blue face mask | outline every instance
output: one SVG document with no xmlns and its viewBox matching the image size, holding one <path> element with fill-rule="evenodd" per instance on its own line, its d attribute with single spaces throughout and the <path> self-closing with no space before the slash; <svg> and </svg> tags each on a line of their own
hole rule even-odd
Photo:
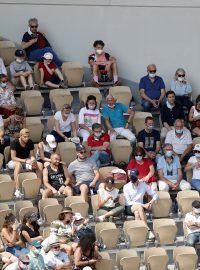
<svg viewBox="0 0 200 270">
<path fill-rule="evenodd" d="M 178 134 L 182 134 L 183 133 L 183 129 L 175 129 L 175 132 Z"/>
<path fill-rule="evenodd" d="M 136 155 L 135 158 L 135 160 L 140 161 L 141 161 L 143 157 L 138 155 Z"/>
<path fill-rule="evenodd" d="M 171 157 L 173 155 L 173 151 L 171 150 L 167 150 L 165 154 L 167 158 L 168 157 Z"/>
</svg>

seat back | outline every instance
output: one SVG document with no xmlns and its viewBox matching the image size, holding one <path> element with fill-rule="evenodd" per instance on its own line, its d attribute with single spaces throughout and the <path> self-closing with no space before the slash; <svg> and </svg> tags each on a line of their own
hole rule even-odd
<svg viewBox="0 0 200 270">
<path fill-rule="evenodd" d="M 95 96 L 97 101 L 97 106 L 99 109 L 101 101 L 102 100 L 102 96 L 98 88 L 90 87 L 84 87 L 79 90 L 79 97 L 80 103 L 81 103 L 85 104 L 88 96 L 91 95 Z"/>
<path fill-rule="evenodd" d="M 27 207 L 33 207 L 33 203 L 31 201 L 27 200 L 22 200 L 20 201 L 16 201 L 14 205 L 14 209 L 16 218 L 19 220 L 19 213 L 20 209 Z"/>
<path fill-rule="evenodd" d="M 12 61 L 14 61 L 15 56 L 15 52 L 16 48 L 15 43 L 11 41 L 7 41 L 3 40 L 4 41 L 0 41 L 0 57 L 2 57 L 4 62 L 5 66 L 9 66 Z"/>
<path fill-rule="evenodd" d="M 45 240 L 47 237 L 49 237 L 49 235 L 51 231 L 51 227 L 45 227 L 42 232 L 42 235 Z"/>
<path fill-rule="evenodd" d="M 54 116 L 50 116 L 47 121 L 47 126 L 49 134 L 53 129 L 54 127 L 55 120 Z"/>
<path fill-rule="evenodd" d="M 30 97 L 41 97 L 41 92 L 38 90 L 32 90 L 28 91 L 22 91 L 21 94 L 20 98 L 22 103 L 24 104 L 24 102 L 25 98 Z"/>
<path fill-rule="evenodd" d="M 159 218 L 168 217 L 169 215 L 172 203 L 170 196 L 168 192 L 160 191 L 158 191 L 159 200 L 158 200 L 153 204 L 152 208 L 152 212 L 154 217 Z"/>
<path fill-rule="evenodd" d="M 44 126 L 41 122 L 41 120 L 37 117 L 26 117 L 26 128 L 29 129 L 30 133 L 30 138 L 34 143 L 38 143 L 41 139 L 44 128 Z"/>
<path fill-rule="evenodd" d="M 69 204 L 76 203 L 80 203 L 85 202 L 82 196 L 68 196 L 70 197 L 66 197 L 64 201 L 64 205 L 65 207 L 69 207 L 71 205 Z"/>
<path fill-rule="evenodd" d="M 176 247 L 173 251 L 173 257 L 175 265 L 178 269 L 183 270 L 189 269 L 193 270 L 197 268 L 196 267 L 198 257 L 196 253 L 196 251 L 193 247 L 183 246 L 178 246 L 180 247 Z"/>
<path fill-rule="evenodd" d="M 139 270 L 140 265 L 140 261 L 139 257 L 126 257 L 122 258 L 120 262 L 120 266 L 121 266 L 123 270 Z"/>
<path fill-rule="evenodd" d="M 62 143 L 58 143 L 58 148 L 61 158 L 62 161 L 66 162 L 67 166 L 73 161 L 75 160 L 77 156 L 76 151 L 75 144 L 71 142 L 60 142 Z"/>
<path fill-rule="evenodd" d="M 29 180 L 33 179 L 37 179 L 37 177 L 36 173 L 32 172 L 21 172 L 23 173 L 19 173 L 18 177 L 19 187 L 22 192 L 22 182 L 27 179 Z"/>
<path fill-rule="evenodd" d="M 49 97 L 51 105 L 51 108 L 53 108 L 53 98 L 55 97 L 59 97 L 59 96 L 63 97 L 67 96 L 71 96 L 71 92 L 67 89 L 51 89 L 49 93 Z"/>
<path fill-rule="evenodd" d="M 0 171 L 2 168 L 4 158 L 3 154 L 0 154 Z"/>
<path fill-rule="evenodd" d="M 60 111 L 62 108 L 64 104 L 69 104 L 71 106 L 73 100 L 73 96 L 71 95 L 65 95 L 61 96 L 55 96 L 53 97 L 53 101 L 54 107 L 56 111 Z"/>
<path fill-rule="evenodd" d="M 3 223 L 4 225 L 6 215 L 11 214 L 9 213 L 13 213 L 13 211 L 11 208 L 10 210 L 7 204 L 1 203 L 0 204 L 0 231 L 3 227 Z M 5 204 L 7 207 L 6 209 Z"/>
<path fill-rule="evenodd" d="M 132 148 L 129 141 L 124 139 L 119 139 L 121 140 L 117 140 L 111 141 L 110 146 L 112 152 L 112 156 L 115 164 L 119 164 L 121 162 L 129 163 L 130 155 L 132 151 Z"/>
<path fill-rule="evenodd" d="M 109 89 L 109 94 L 111 94 L 117 98 L 117 102 L 124 104 L 128 106 L 130 105 L 130 102 L 132 98 L 132 94 L 130 88 L 127 86 L 114 86 Z"/>
<path fill-rule="evenodd" d="M 112 172 L 112 170 L 119 168 L 115 166 L 105 166 L 107 167 L 103 167 L 99 168 L 100 179 L 102 183 L 103 181 L 104 183 L 104 180 L 106 177 L 108 173 Z"/>
<path fill-rule="evenodd" d="M 121 259 L 131 257 L 136 257 L 138 256 L 136 251 L 133 249 L 122 249 L 116 252 L 116 263 L 118 267 L 119 269 L 120 267 L 120 263 Z"/>
<path fill-rule="evenodd" d="M 30 207 L 25 207 L 20 209 L 19 212 L 19 220 L 21 224 L 23 221 L 23 219 L 26 213 L 28 213 L 30 211 L 37 214 L 38 212 L 38 208 L 34 206 Z"/>
<path fill-rule="evenodd" d="M 192 202 L 195 200 L 199 200 L 200 202 L 200 197 L 198 192 L 193 190 L 188 190 L 188 192 L 184 191 L 182 191 L 178 192 L 177 196 L 177 200 L 179 209 L 180 210 L 182 215 L 184 216 L 184 215 L 192 210 Z"/>
<path fill-rule="evenodd" d="M 172 219 L 164 219 L 164 218 L 162 219 L 154 220 L 153 223 L 153 228 L 155 235 L 156 238 L 159 243 L 159 244 L 163 245 L 167 245 L 174 244 L 175 238 L 176 238 L 177 228 L 174 220 Z"/>
<path fill-rule="evenodd" d="M 37 179 L 27 179 L 22 182 L 22 189 L 24 196 L 25 199 L 33 199 L 37 197 L 39 193 L 40 189 L 40 187 L 42 183 L 40 179 L 36 178 Z"/>
<path fill-rule="evenodd" d="M 15 185 L 14 181 L 3 181 L 1 182 L 0 183 L 0 202 L 12 200 L 13 199 L 13 195 L 15 190 Z"/>
<path fill-rule="evenodd" d="M 138 132 L 145 128 L 145 118 L 148 116 L 152 117 L 152 114 L 147 112 L 135 112 L 134 119 L 133 117 L 133 122 L 132 122 L 136 132 L 137 135 L 138 133 Z"/>
<path fill-rule="evenodd" d="M 43 210 L 44 220 L 46 225 L 50 225 L 54 220 L 58 219 L 58 216 L 59 214 L 62 210 L 62 205 L 60 204 L 56 204 L 58 205 L 48 205 L 44 206 Z"/>
<path fill-rule="evenodd" d="M 167 264 L 169 260 L 168 256 L 164 248 L 158 247 L 159 248 L 153 247 L 149 248 L 144 251 L 144 261 L 147 268 L 147 269 L 156 270 L 158 269 L 165 270 L 167 269 Z"/>
<path fill-rule="evenodd" d="M 83 81 L 84 72 L 83 67 L 80 62 L 75 62 L 75 61 L 73 62 L 64 62 L 61 67 L 62 72 L 64 77 L 68 84 L 68 86 L 74 87 L 77 86 L 81 86 Z"/>
<path fill-rule="evenodd" d="M 27 115 L 40 115 L 42 111 L 44 100 L 45 99 L 41 96 L 31 96 L 33 97 L 28 96 L 24 98 L 24 102 L 25 108 Z"/>
<path fill-rule="evenodd" d="M 89 204 L 86 202 L 80 202 L 82 203 L 78 202 L 80 203 L 71 203 L 70 206 L 71 207 L 73 212 L 77 212 L 81 214 L 85 219 L 88 215 Z"/>
<path fill-rule="evenodd" d="M 129 246 L 132 247 L 136 247 L 145 245 L 146 239 L 147 239 L 148 229 L 144 222 L 145 221 L 139 220 L 130 220 L 132 221 L 128 221 L 124 222 L 124 231 L 126 242 L 128 242 Z"/>
<path fill-rule="evenodd" d="M 115 248 L 117 246 L 119 235 L 119 230 L 116 228 L 109 229 L 105 228 L 100 231 L 99 236 L 101 240 L 103 243 L 104 244 L 105 244 L 108 249 Z"/>
<path fill-rule="evenodd" d="M 0 182 L 3 181 L 12 181 L 12 180 L 9 174 L 0 174 Z"/>
<path fill-rule="evenodd" d="M 97 210 L 99 209 L 98 202 L 98 194 L 94 194 L 96 195 L 92 195 L 91 198 L 91 202 L 93 214 L 95 216 L 97 216 Z"/>
<path fill-rule="evenodd" d="M 104 269 L 107 270 L 112 270 L 112 268 L 113 264 L 111 259 L 109 253 L 105 252 L 100 252 L 100 256 L 103 258 L 95 264 L 95 269 L 100 270 Z"/>
<path fill-rule="evenodd" d="M 52 205 L 57 205 L 59 204 L 57 199 L 55 198 L 45 198 L 47 199 L 43 199 L 39 200 L 38 206 L 40 215 L 43 220 L 44 220 L 44 215 L 43 210 L 45 206 Z"/>
</svg>

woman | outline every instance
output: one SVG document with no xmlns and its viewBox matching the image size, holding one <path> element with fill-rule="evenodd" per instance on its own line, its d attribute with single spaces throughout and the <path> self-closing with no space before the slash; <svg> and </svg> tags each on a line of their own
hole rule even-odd
<svg viewBox="0 0 200 270">
<path fill-rule="evenodd" d="M 22 254 L 25 253 L 25 254 L 29 253 L 29 250 L 25 248 L 21 240 L 20 239 L 19 233 L 18 226 L 15 216 L 11 213 L 7 215 L 6 215 L 5 219 L 1 233 L 1 237 L 4 243 L 5 249 L 5 251 L 10 253 L 18 257 Z"/>
<path fill-rule="evenodd" d="M 98 249 L 95 243 L 96 240 L 94 235 L 90 234 L 91 235 L 86 235 L 81 237 L 79 244 L 74 254 L 74 263 L 75 265 L 74 270 L 82 270 L 85 266 L 89 266 L 93 269 L 95 269 L 95 265 L 97 261 L 101 260 L 101 257 L 99 253 L 98 254 Z"/>
<path fill-rule="evenodd" d="M 63 105 L 63 106 L 61 111 L 56 112 L 54 116 L 55 120 L 54 128 L 51 133 L 55 138 L 57 143 L 62 142 L 68 141 L 72 134 L 70 133 L 73 133 L 73 137 L 77 137 L 76 124 L 75 118 L 73 113 L 71 113 L 71 106 L 67 104 Z"/>
<path fill-rule="evenodd" d="M 198 136 L 199 138 L 200 134 L 200 95 L 198 95 L 196 99 L 196 103 L 194 107 L 193 105 L 190 110 L 188 118 L 189 118 L 189 122 L 191 123 L 191 129 L 193 134 Z"/>
<path fill-rule="evenodd" d="M 135 168 L 138 170 L 139 174 L 138 178 L 140 182 L 141 181 L 142 181 L 149 185 L 153 191 L 157 190 L 157 186 L 155 174 L 155 170 L 153 164 L 151 160 L 147 158 L 143 158 L 145 157 L 145 152 L 143 148 L 141 147 L 136 147 L 132 154 L 132 158 L 128 165 L 127 169 L 128 171 L 128 176 L 130 175 L 130 171 Z"/>
<path fill-rule="evenodd" d="M 185 74 L 186 76 L 185 70 L 182 68 L 178 68 L 175 73 L 175 77 L 174 80 L 171 81 L 171 84 L 170 89 L 175 92 L 176 97 L 176 101 L 182 105 L 183 106 L 187 107 L 188 110 L 191 110 L 190 109 L 193 105 L 192 101 L 190 99 L 192 91 L 191 85 L 190 85 L 189 81 L 185 79 Z"/>
<path fill-rule="evenodd" d="M 105 188 L 101 187 L 98 190 L 98 205 L 99 207 L 97 221 L 103 222 L 103 221 L 111 218 L 114 216 L 119 216 L 123 211 L 123 206 L 120 205 L 119 200 L 119 191 L 118 189 L 114 187 L 114 179 L 111 177 L 107 177 L 105 180 Z"/>
<path fill-rule="evenodd" d="M 93 135 L 92 126 L 95 123 L 101 123 L 101 117 L 100 112 L 97 108 L 97 104 L 96 97 L 92 95 L 89 95 L 87 98 L 86 102 L 85 107 L 82 108 L 79 113 L 79 136 L 83 138 L 83 142 L 87 141 L 88 137 L 91 135 Z"/>
</svg>

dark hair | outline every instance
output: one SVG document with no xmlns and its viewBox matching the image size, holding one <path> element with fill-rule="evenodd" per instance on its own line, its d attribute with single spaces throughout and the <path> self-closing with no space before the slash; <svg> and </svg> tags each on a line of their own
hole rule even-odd
<svg viewBox="0 0 200 270">
<path fill-rule="evenodd" d="M 96 109 L 97 105 L 96 97 L 93 95 L 89 95 L 87 98 L 85 105 L 86 108 L 89 109 L 88 106 L 88 104 L 87 104 L 90 100 L 94 100 L 96 105 L 95 106 L 94 111 Z"/>
<path fill-rule="evenodd" d="M 166 92 L 166 97 L 167 99 L 168 95 L 173 94 L 175 97 L 175 92 L 171 90 L 170 90 Z"/>
<path fill-rule="evenodd" d="M 200 95 L 198 95 L 196 99 L 196 103 L 200 102 Z"/>
<path fill-rule="evenodd" d="M 131 154 L 131 158 L 134 159 L 135 156 L 139 151 L 142 155 L 144 159 L 145 155 L 145 152 L 143 148 L 138 146 L 136 148 L 135 146 L 135 150 L 134 148 Z"/>
<path fill-rule="evenodd" d="M 147 123 L 148 120 L 153 120 L 155 119 L 151 116 L 147 116 L 145 119 L 145 123 Z"/>
<path fill-rule="evenodd" d="M 18 107 L 16 107 L 14 114 L 21 116 L 24 116 L 24 112 L 22 108 Z"/>
<path fill-rule="evenodd" d="M 100 45 L 103 47 L 105 46 L 104 42 L 101 40 L 96 40 L 95 42 L 94 40 L 93 47 L 97 47 L 95 46 Z"/>
<path fill-rule="evenodd" d="M 88 250 L 94 251 L 95 245 L 95 243 L 96 239 L 94 234 L 89 234 L 82 236 L 80 239 L 79 245 L 78 245 L 81 249 L 83 254 L 86 254 Z"/>
<path fill-rule="evenodd" d="M 196 208 L 200 208 L 200 201 L 196 200 L 195 199 L 192 203 L 192 207 Z"/>
<path fill-rule="evenodd" d="M 93 130 L 101 127 L 101 124 L 98 123 L 94 123 L 92 126 L 92 130 L 95 131 Z"/>
<path fill-rule="evenodd" d="M 5 74 L 0 74 L 0 80 L 1 82 L 3 78 L 7 78 L 9 77 Z"/>
<path fill-rule="evenodd" d="M 71 106 L 68 104 L 64 104 L 62 107 L 61 111 L 65 110 L 63 109 L 67 109 L 71 110 Z"/>
</svg>

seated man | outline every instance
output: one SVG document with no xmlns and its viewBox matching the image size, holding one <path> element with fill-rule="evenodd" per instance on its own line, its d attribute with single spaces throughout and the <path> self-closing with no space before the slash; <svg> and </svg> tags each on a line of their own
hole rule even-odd
<svg viewBox="0 0 200 270">
<path fill-rule="evenodd" d="M 114 86 L 121 85 L 121 83 L 118 78 L 117 62 L 115 58 L 109 54 L 104 52 L 103 50 L 105 43 L 101 40 L 96 40 L 93 45 L 95 52 L 90 55 L 88 59 L 88 63 L 90 64 L 93 74 L 93 77 L 92 86 L 97 87 L 99 87 L 99 80 L 103 74 L 104 74 L 111 82 L 113 78 Z"/>
<path fill-rule="evenodd" d="M 181 105 L 175 101 L 175 93 L 172 91 L 168 91 L 166 94 L 166 103 L 162 106 L 161 111 L 161 119 L 163 126 L 161 130 L 161 138 L 163 142 L 165 138 L 167 133 L 167 132 L 173 129 L 174 129 L 174 123 L 176 119 L 181 119 L 185 120 L 184 110 L 183 109 Z"/>
<path fill-rule="evenodd" d="M 110 139 L 111 141 L 116 139 L 117 135 L 120 135 L 128 139 L 131 143 L 131 144 L 135 143 L 136 138 L 134 134 L 129 130 L 129 124 L 131 123 L 132 119 L 134 116 L 135 112 L 127 106 L 121 103 L 118 103 L 116 98 L 110 94 L 109 94 L 106 99 L 107 104 L 103 107 L 102 113 L 105 120 L 105 124 L 109 131 L 110 135 Z M 129 117 L 126 123 L 125 122 L 123 113 L 128 113 Z"/>
<path fill-rule="evenodd" d="M 8 163 L 8 168 L 10 169 L 14 169 L 14 179 L 16 186 L 15 196 L 19 199 L 22 195 L 19 189 L 19 185 L 18 176 L 22 169 L 31 170 L 35 170 L 38 178 L 42 180 L 42 169 L 43 167 L 41 163 L 36 161 L 34 150 L 34 146 L 33 142 L 29 138 L 30 134 L 28 129 L 25 128 L 20 131 L 20 135 L 19 139 L 15 139 L 11 144 L 10 147 L 10 153 L 11 159 Z"/>
<path fill-rule="evenodd" d="M 30 244 L 29 249 L 30 247 L 30 251 L 29 256 L 30 262 L 29 264 L 32 270 L 41 270 L 46 269 L 43 256 L 40 253 L 42 246 L 41 247 L 41 242 L 38 240 L 33 240 Z"/>
<path fill-rule="evenodd" d="M 185 126 L 184 128 L 184 121 L 181 119 L 176 119 L 174 125 L 175 129 L 171 130 L 168 132 L 165 140 L 165 144 L 171 144 L 173 148 L 174 154 L 178 155 L 181 163 L 183 160 L 187 162 L 191 155 L 191 152 L 193 148 L 191 133 Z"/>
<path fill-rule="evenodd" d="M 74 187 L 75 193 L 80 194 L 82 194 L 81 195 L 85 201 L 88 201 L 88 193 L 89 189 L 94 189 L 95 193 L 97 191 L 99 183 L 98 182 L 99 176 L 99 172 L 96 164 L 94 160 L 88 158 L 86 148 L 82 145 L 77 145 L 76 149 L 77 153 L 77 159 L 69 164 L 68 170 L 70 175 L 74 175 L 75 177 L 76 183 Z"/>
<path fill-rule="evenodd" d="M 103 132 L 101 124 L 95 123 L 92 126 L 92 128 L 93 134 L 88 137 L 88 150 L 92 151 L 91 152 L 91 158 L 96 162 L 98 167 L 102 166 L 100 165 L 103 164 L 110 163 L 110 154 L 111 152 L 109 148 L 110 142 L 110 138 L 108 134 Z"/>
<path fill-rule="evenodd" d="M 60 155 L 56 153 L 52 153 L 50 158 L 51 162 L 50 163 L 43 171 L 43 179 L 44 185 L 46 189 L 43 192 L 43 194 L 42 199 L 50 197 L 54 195 L 58 195 L 62 194 L 66 196 L 71 196 L 73 195 L 72 190 L 70 184 L 70 179 L 68 173 L 67 167 L 61 163 Z"/>
<path fill-rule="evenodd" d="M 158 194 L 154 191 L 144 182 L 139 181 L 138 178 L 139 173 L 136 168 L 130 171 L 130 182 L 125 185 L 124 184 L 123 191 L 125 199 L 125 214 L 128 215 L 134 215 L 136 220 L 143 220 L 149 230 L 149 238 L 154 238 L 154 236 L 147 224 L 146 215 L 144 211 L 144 208 L 148 210 L 152 208 L 153 203 L 158 200 Z M 143 201 L 144 196 L 146 193 L 152 197 L 151 201 L 148 201 L 150 202 L 144 204 Z"/>
<path fill-rule="evenodd" d="M 156 130 L 154 128 L 154 118 L 149 116 L 145 118 L 145 129 L 141 130 L 138 134 L 138 140 L 137 138 L 138 146 L 139 146 L 143 148 L 147 157 L 152 160 L 155 160 L 156 157 L 159 157 L 159 155 L 161 148 L 160 137 L 160 133 Z"/>
<path fill-rule="evenodd" d="M 157 167 L 159 180 L 158 182 L 159 190 L 162 191 L 169 191 L 169 189 L 176 190 L 190 190 L 191 188 L 190 183 L 185 180 L 183 180 L 183 176 L 181 168 L 181 165 L 178 157 L 173 154 L 173 147 L 171 144 L 167 143 L 164 147 L 164 155 L 158 159 Z"/>
<path fill-rule="evenodd" d="M 26 55 L 29 60 L 34 61 L 40 61 L 43 55 L 47 52 L 51 52 L 53 55 L 54 60 L 55 64 L 59 67 L 61 67 L 62 63 L 62 62 L 51 47 L 50 43 L 48 41 L 42 33 L 38 31 L 38 20 L 35 18 L 31 18 L 28 23 L 29 23 L 28 31 L 23 35 L 21 46 L 26 51 Z"/>
<path fill-rule="evenodd" d="M 185 218 L 185 222 L 187 230 L 187 239 L 186 237 L 187 245 L 190 246 L 195 246 L 195 244 L 200 242 L 200 201 L 196 200 L 195 199 L 192 203 L 192 211 L 186 214 Z"/>
<path fill-rule="evenodd" d="M 139 89 L 142 100 L 143 111 L 146 112 L 150 112 L 152 107 L 157 109 L 158 108 L 163 105 L 163 100 L 165 96 L 165 85 L 162 78 L 158 76 L 156 76 L 156 65 L 154 64 L 149 64 L 147 68 L 147 75 L 141 78 L 139 86 Z"/>
</svg>

